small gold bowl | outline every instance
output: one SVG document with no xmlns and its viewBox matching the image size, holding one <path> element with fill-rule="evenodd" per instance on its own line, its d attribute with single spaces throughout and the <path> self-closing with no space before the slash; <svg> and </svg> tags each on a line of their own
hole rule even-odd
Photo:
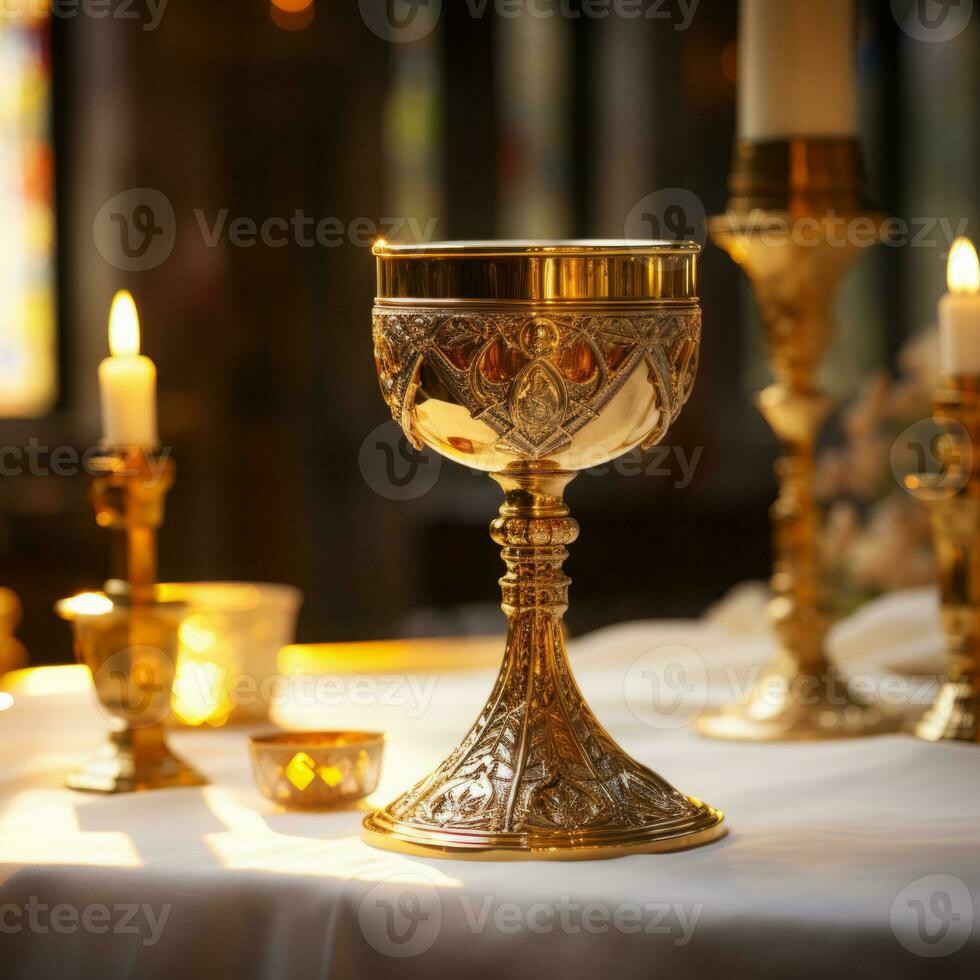
<svg viewBox="0 0 980 980">
<path fill-rule="evenodd" d="M 381 733 L 348 731 L 344 732 L 284 732 L 250 738 L 250 750 L 255 781 L 263 796 L 285 807 L 301 809 L 338 807 L 359 801 L 374 792 L 379 780 L 385 736 Z"/>
</svg>

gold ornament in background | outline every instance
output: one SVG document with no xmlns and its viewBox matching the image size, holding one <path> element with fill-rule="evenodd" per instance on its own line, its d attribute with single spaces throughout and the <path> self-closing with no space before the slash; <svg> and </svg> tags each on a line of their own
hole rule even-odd
<svg viewBox="0 0 980 980">
<path fill-rule="evenodd" d="M 722 835 L 722 813 L 684 794 L 622 751 L 594 717 L 572 677 L 561 632 L 570 581 L 561 568 L 579 531 L 562 497 L 575 473 L 662 439 L 691 392 L 697 367 L 701 320 L 696 294 L 697 245 L 570 243 L 469 243 L 419 246 L 376 246 L 379 286 L 374 315 L 374 345 L 381 386 L 392 413 L 410 441 L 492 475 L 504 491 L 504 503 L 490 530 L 508 569 L 500 581 L 509 627 L 503 663 L 492 693 L 468 735 L 441 765 L 409 791 L 365 820 L 367 840 L 381 847 L 448 857 L 507 858 L 592 858 L 690 847 Z"/>
<path fill-rule="evenodd" d="M 928 741 L 980 742 L 980 474 L 976 469 L 975 447 L 980 444 L 980 378 L 946 378 L 935 395 L 935 419 L 947 430 L 939 442 L 938 456 L 943 469 L 937 476 L 921 475 L 907 478 L 908 488 L 929 508 L 941 590 L 941 617 L 950 669 L 931 707 L 915 727 L 915 734 Z"/>
<path fill-rule="evenodd" d="M 817 439 L 832 405 L 817 385 L 816 374 L 833 336 L 832 308 L 841 280 L 866 247 L 868 235 L 876 240 L 882 219 L 862 208 L 860 152 L 855 141 L 846 138 L 737 143 L 730 210 L 710 221 L 711 236 L 741 267 L 753 285 L 775 382 L 758 394 L 757 405 L 784 447 L 776 468 L 781 490 L 772 510 L 775 557 L 768 614 L 779 644 L 777 655 L 744 700 L 698 717 L 695 730 L 710 737 L 757 741 L 824 739 L 876 734 L 896 724 L 880 708 L 856 696 L 826 656 L 825 639 L 830 622 L 820 585 L 818 548 L 821 522 L 813 491 Z"/>
<path fill-rule="evenodd" d="M 0 677 L 11 671 L 27 667 L 29 660 L 26 647 L 14 636 L 22 618 L 23 608 L 20 598 L 14 591 L 5 587 L 0 587 Z"/>
</svg>

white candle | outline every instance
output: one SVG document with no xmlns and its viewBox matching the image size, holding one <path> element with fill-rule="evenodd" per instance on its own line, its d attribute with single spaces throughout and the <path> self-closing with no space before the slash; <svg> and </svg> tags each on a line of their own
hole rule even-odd
<svg viewBox="0 0 980 980">
<path fill-rule="evenodd" d="M 754 141 L 812 137 L 849 137 L 857 133 L 855 62 L 856 58 L 856 18 L 853 0 L 741 0 L 738 64 L 739 138 Z"/>
<path fill-rule="evenodd" d="M 138 315 L 133 297 L 125 290 L 116 294 L 112 304 L 109 323 L 109 343 L 111 355 L 100 363 L 99 376 L 104 441 L 113 448 L 158 448 L 156 396 L 156 367 L 148 357 L 140 355 L 140 337 Z"/>
<path fill-rule="evenodd" d="M 943 296 L 939 305 L 940 369 L 943 376 L 980 375 L 980 265 L 976 250 L 968 238 L 959 238 L 954 243 L 950 252 L 947 270 L 949 292 Z"/>
</svg>

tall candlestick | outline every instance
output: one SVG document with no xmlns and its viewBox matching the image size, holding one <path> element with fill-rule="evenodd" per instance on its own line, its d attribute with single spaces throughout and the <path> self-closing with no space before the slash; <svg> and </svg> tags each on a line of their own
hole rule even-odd
<svg viewBox="0 0 980 980">
<path fill-rule="evenodd" d="M 110 312 L 109 333 L 110 357 L 100 363 L 99 375 L 104 441 L 111 447 L 152 449 L 158 446 L 156 398 L 156 368 L 152 360 L 140 354 L 139 320 L 134 300 L 128 291 L 120 291 L 114 298 Z"/>
<path fill-rule="evenodd" d="M 943 296 L 939 304 L 940 368 L 943 375 L 950 377 L 973 375 L 980 375 L 980 262 L 975 248 L 968 238 L 959 238 L 954 242 L 949 255 L 947 274 L 949 292 Z"/>
<path fill-rule="evenodd" d="M 854 0 L 741 0 L 738 67 L 739 75 L 739 136 L 742 140 L 759 141 L 780 139 L 853 136 L 857 131 L 855 63 L 856 55 Z"/>
</svg>

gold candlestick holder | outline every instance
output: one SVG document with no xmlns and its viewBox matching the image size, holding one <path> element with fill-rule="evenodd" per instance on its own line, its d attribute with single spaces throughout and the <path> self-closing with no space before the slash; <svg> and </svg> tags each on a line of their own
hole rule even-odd
<svg viewBox="0 0 980 980">
<path fill-rule="evenodd" d="M 947 431 L 938 442 L 938 456 L 942 469 L 938 475 L 913 475 L 905 480 L 909 489 L 929 509 L 941 591 L 941 621 L 945 635 L 949 670 L 932 705 L 914 728 L 916 736 L 929 741 L 954 741 L 980 743 L 980 475 L 975 468 L 974 449 L 980 439 L 980 376 L 947 378 L 936 392 L 934 418 Z"/>
<path fill-rule="evenodd" d="M 562 496 L 577 472 L 662 440 L 692 391 L 697 368 L 701 320 L 696 291 L 697 245 L 570 243 L 454 243 L 420 246 L 378 246 L 378 296 L 374 312 L 374 346 L 381 387 L 394 417 L 412 443 L 489 473 L 503 490 L 504 502 L 490 530 L 507 568 L 500 584 L 509 633 L 497 682 L 469 733 L 439 766 L 412 788 L 365 820 L 367 841 L 381 847 L 442 857 L 494 859 L 590 859 L 687 848 L 723 835 L 723 814 L 679 790 L 625 753 L 595 718 L 573 678 L 561 629 L 570 581 L 561 568 L 579 531 Z"/>
<path fill-rule="evenodd" d="M 174 463 L 169 457 L 152 456 L 140 449 L 109 453 L 97 459 L 91 492 L 97 523 L 115 533 L 113 594 L 92 593 L 60 601 L 55 610 L 72 625 L 76 655 L 92 672 L 97 699 L 110 720 L 109 740 L 84 768 L 65 779 L 70 788 L 101 793 L 116 793 L 205 784 L 206 780 L 170 750 L 165 739 L 164 722 L 169 713 L 178 647 L 178 631 L 187 609 L 186 604 L 159 602 L 155 596 L 156 578 L 157 532 L 163 521 L 165 497 L 174 480 Z"/>
<path fill-rule="evenodd" d="M 710 220 L 712 239 L 742 267 L 752 284 L 764 330 L 774 382 L 757 395 L 757 405 L 782 443 L 783 455 L 776 468 L 781 490 L 772 511 L 775 552 L 768 616 L 778 639 L 779 651 L 743 701 L 701 715 L 693 727 L 704 736 L 757 741 L 839 738 L 879 733 L 893 724 L 880 709 L 856 696 L 826 656 L 824 642 L 829 623 L 820 585 L 817 548 L 821 524 L 813 492 L 817 438 L 832 404 L 817 384 L 816 373 L 833 336 L 832 307 L 841 279 L 868 244 L 878 240 L 881 218 L 863 207 L 861 200 L 862 176 L 858 144 L 851 139 L 810 139 L 737 144 L 731 184 L 732 196 L 728 212 Z"/>
</svg>

